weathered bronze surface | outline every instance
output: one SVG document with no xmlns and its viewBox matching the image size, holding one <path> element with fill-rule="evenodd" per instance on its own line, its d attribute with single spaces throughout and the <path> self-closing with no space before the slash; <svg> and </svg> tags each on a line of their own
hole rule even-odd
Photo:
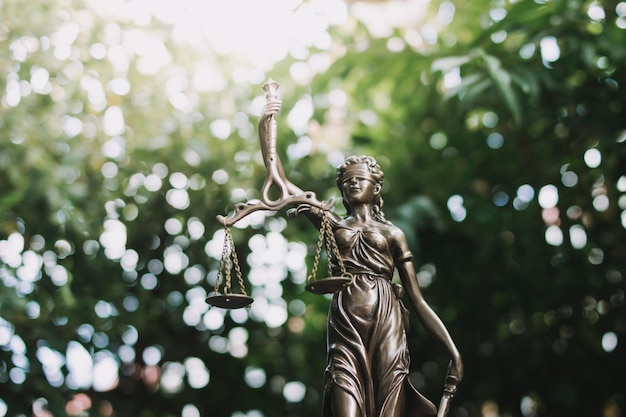
<svg viewBox="0 0 626 417">
<path fill-rule="evenodd" d="M 336 181 L 347 211 L 343 218 L 330 211 L 333 202 L 319 202 L 312 192 L 305 192 L 287 180 L 276 150 L 275 115 L 281 108 L 276 93 L 277 85 L 270 80 L 265 86 L 268 102 L 259 121 L 259 133 L 263 155 L 268 174 L 259 203 L 238 205 L 234 214 L 227 218 L 218 218 L 225 225 L 232 224 L 253 211 L 264 209 L 277 210 L 286 207 L 293 207 L 288 213 L 292 218 L 303 213 L 322 233 L 328 226 L 332 235 L 330 244 L 325 242 L 331 263 L 330 278 L 309 282 L 307 290 L 317 293 L 333 292 L 328 316 L 327 355 L 323 409 L 323 417 L 404 417 L 445 416 L 457 385 L 463 375 L 463 364 L 457 348 L 444 324 L 424 299 L 417 282 L 413 259 L 404 232 L 385 219 L 381 194 L 384 176 L 380 166 L 370 156 L 351 156 L 338 168 Z M 403 297 L 407 300 L 425 329 L 449 351 L 451 358 L 439 410 L 413 387 L 409 378 L 410 359 L 407 338 L 409 312 L 403 304 Z M 275 185 L 281 193 L 277 200 L 269 200 L 268 188 Z M 392 276 L 397 269 L 401 284 L 392 283 Z"/>
</svg>

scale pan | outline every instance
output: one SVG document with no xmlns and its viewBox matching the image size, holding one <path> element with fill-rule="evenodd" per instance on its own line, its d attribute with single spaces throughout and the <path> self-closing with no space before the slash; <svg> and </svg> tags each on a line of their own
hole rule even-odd
<svg viewBox="0 0 626 417">
<path fill-rule="evenodd" d="M 239 294 L 228 293 L 228 294 L 217 295 L 213 295 L 206 298 L 205 302 L 212 306 L 217 307 L 228 309 L 236 309 L 241 308 L 247 306 L 253 302 L 253 300 L 250 296 Z"/>
<path fill-rule="evenodd" d="M 309 292 L 317 294 L 328 294 L 336 292 L 342 289 L 348 285 L 352 282 L 352 278 L 348 277 L 331 277 L 314 281 L 306 285 L 305 288 Z"/>
</svg>

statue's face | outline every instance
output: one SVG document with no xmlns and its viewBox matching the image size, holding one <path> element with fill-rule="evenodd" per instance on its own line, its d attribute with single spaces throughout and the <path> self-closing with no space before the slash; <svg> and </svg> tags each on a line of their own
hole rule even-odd
<svg viewBox="0 0 626 417">
<path fill-rule="evenodd" d="M 342 183 L 342 194 L 345 200 L 352 206 L 356 204 L 370 203 L 379 192 L 380 188 L 375 182 L 371 176 L 368 176 L 356 174 L 355 175 L 347 174 Z"/>
</svg>

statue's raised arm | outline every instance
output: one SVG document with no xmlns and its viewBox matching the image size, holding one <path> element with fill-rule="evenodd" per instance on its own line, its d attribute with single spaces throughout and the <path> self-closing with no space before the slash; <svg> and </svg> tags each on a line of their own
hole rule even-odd
<svg viewBox="0 0 626 417">
<path fill-rule="evenodd" d="M 267 103 L 262 112 L 258 125 L 260 144 L 263 158 L 267 172 L 266 180 L 261 190 L 262 194 L 263 200 L 267 202 L 272 202 L 269 196 L 270 189 L 272 185 L 276 186 L 280 192 L 280 198 L 276 202 L 283 201 L 293 196 L 305 194 L 302 190 L 287 179 L 281 162 L 276 150 L 277 138 L 277 123 L 275 116 L 280 109 L 281 103 L 277 96 L 278 83 L 271 79 L 262 86 L 266 94 Z"/>
<path fill-rule="evenodd" d="M 262 87 L 266 93 L 267 102 L 259 121 L 259 135 L 261 150 L 266 170 L 266 178 L 261 191 L 260 200 L 237 204 L 233 213 L 227 217 L 218 215 L 217 220 L 225 226 L 230 226 L 251 213 L 260 210 L 278 211 L 286 207 L 291 207 L 304 204 L 326 210 L 332 208 L 335 200 L 323 201 L 318 200 L 314 192 L 310 191 L 304 191 L 287 179 L 280 159 L 277 153 L 277 122 L 275 117 L 280 109 L 281 103 L 277 94 L 279 84 L 271 79 Z M 270 192 L 272 186 L 278 189 L 279 195 L 276 199 L 271 199 Z"/>
</svg>

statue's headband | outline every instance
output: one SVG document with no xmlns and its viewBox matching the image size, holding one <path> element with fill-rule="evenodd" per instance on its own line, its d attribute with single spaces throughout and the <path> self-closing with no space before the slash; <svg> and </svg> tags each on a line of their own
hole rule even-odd
<svg viewBox="0 0 626 417">
<path fill-rule="evenodd" d="M 341 176 L 341 182 L 344 182 L 346 179 L 354 177 L 363 178 L 371 181 L 374 183 L 378 182 L 376 178 L 368 168 L 367 164 L 351 164 L 346 166 Z"/>
</svg>

